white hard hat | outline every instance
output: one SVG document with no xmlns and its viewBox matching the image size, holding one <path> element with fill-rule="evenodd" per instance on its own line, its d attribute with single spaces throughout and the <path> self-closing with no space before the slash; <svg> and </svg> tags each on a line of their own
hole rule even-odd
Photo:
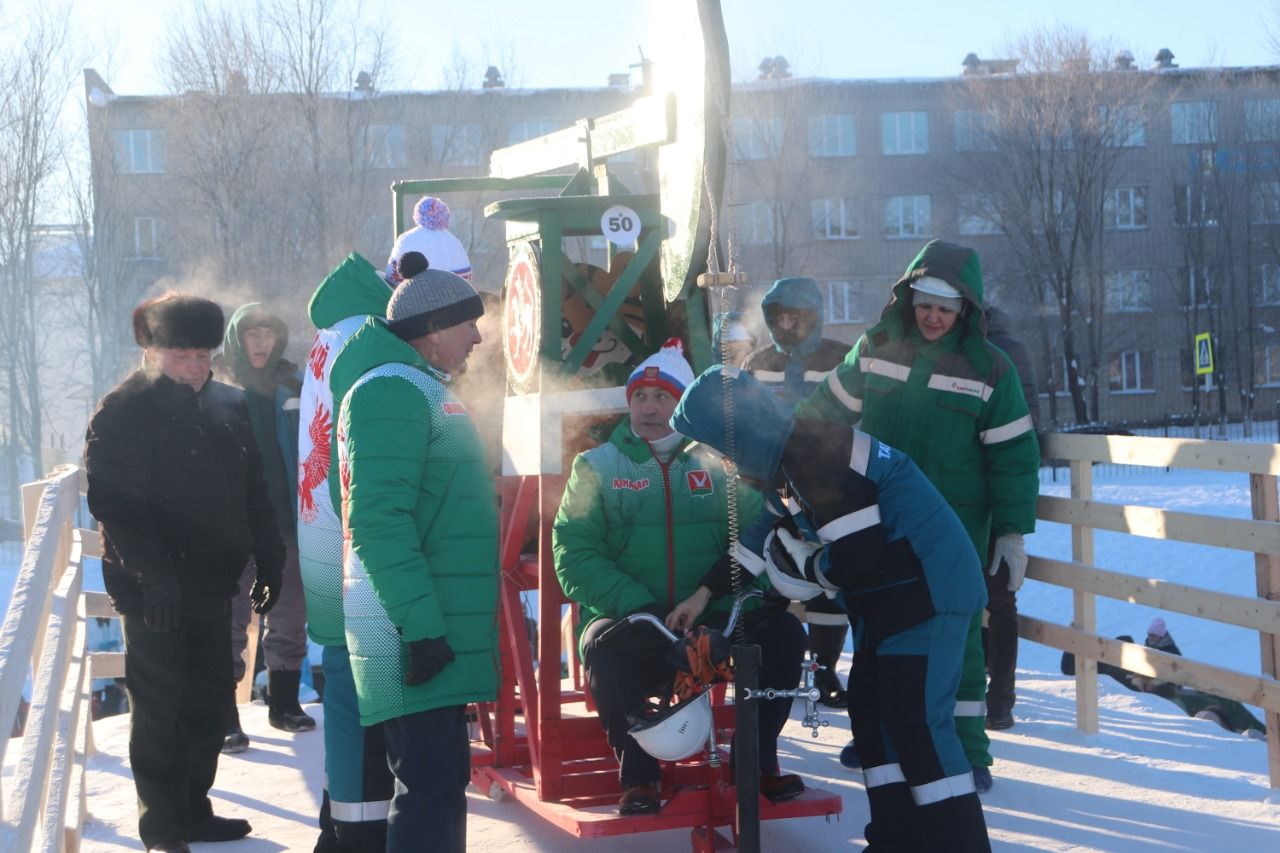
<svg viewBox="0 0 1280 853">
<path fill-rule="evenodd" d="M 696 697 L 673 706 L 663 713 L 634 725 L 628 732 L 648 754 L 659 760 L 674 761 L 689 757 L 707 746 L 712 726 L 712 712 L 710 704 L 710 691 L 705 691 Z"/>
<path fill-rule="evenodd" d="M 811 600 L 827 592 L 819 585 L 793 576 L 782 571 L 775 566 L 773 560 L 769 558 L 771 542 L 777 535 L 777 530 L 771 530 L 766 537 L 763 549 L 765 556 L 764 567 L 774 589 L 780 594 L 790 600 L 803 602 Z"/>
<path fill-rule="evenodd" d="M 942 279 L 930 276 L 923 276 L 910 283 L 911 289 L 927 294 L 947 298 L 962 298 L 963 294 L 956 288 Z"/>
</svg>

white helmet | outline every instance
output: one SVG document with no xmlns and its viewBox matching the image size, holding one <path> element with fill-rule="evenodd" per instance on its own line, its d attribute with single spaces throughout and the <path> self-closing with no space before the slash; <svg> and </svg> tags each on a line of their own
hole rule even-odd
<svg viewBox="0 0 1280 853">
<path fill-rule="evenodd" d="M 911 289 L 930 295 L 947 298 L 962 298 L 963 294 L 956 288 L 942 279 L 931 276 L 923 276 L 910 283 Z"/>
<path fill-rule="evenodd" d="M 666 711 L 651 719 L 646 719 L 630 728 L 630 734 L 644 750 L 656 759 L 670 761 L 685 759 L 706 747 L 709 741 L 713 718 L 710 703 L 710 691 L 705 691 L 694 698 L 673 706 Z"/>
<path fill-rule="evenodd" d="M 774 562 L 770 555 L 771 551 L 772 540 L 777 537 L 777 528 L 770 531 L 765 540 L 763 550 L 765 556 L 763 561 L 765 570 L 774 589 L 784 597 L 790 600 L 803 602 L 811 600 L 827 592 L 819 585 L 812 582 L 806 581 L 784 572 L 775 566 Z"/>
</svg>

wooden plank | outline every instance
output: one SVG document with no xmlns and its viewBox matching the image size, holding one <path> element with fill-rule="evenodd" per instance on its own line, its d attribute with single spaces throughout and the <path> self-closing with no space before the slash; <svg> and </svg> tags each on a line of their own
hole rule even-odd
<svg viewBox="0 0 1280 853">
<path fill-rule="evenodd" d="M 1154 650 L 1141 645 L 1107 638 L 1024 615 L 1019 615 L 1019 634 L 1026 639 L 1076 654 L 1078 676 L 1082 659 L 1106 662 L 1138 674 L 1192 687 L 1203 692 L 1226 697 L 1274 711 L 1280 711 L 1280 682 Z"/>
<path fill-rule="evenodd" d="M 86 625 L 82 615 L 67 627 L 73 631 L 68 669 L 55 715 L 54 737 L 45 807 L 41 817 L 41 853 L 57 853 L 62 850 L 66 837 L 67 817 L 79 813 L 80 803 L 71 799 L 74 795 L 72 784 L 74 773 L 81 715 L 90 715 L 90 686 L 86 645 Z"/>
<path fill-rule="evenodd" d="M 102 537 L 100 531 L 81 528 L 75 528 L 74 533 L 81 545 L 82 553 L 85 557 L 101 558 L 103 554 L 102 547 Z"/>
<path fill-rule="evenodd" d="M 1252 515 L 1261 522 L 1275 525 L 1280 519 L 1280 498 L 1277 491 L 1277 479 L 1275 475 L 1251 474 L 1250 478 Z M 1274 606 L 1280 598 L 1280 557 L 1273 554 L 1255 554 L 1256 587 L 1258 596 Z M 1268 626 L 1260 630 L 1261 660 L 1262 673 L 1273 678 L 1280 678 L 1280 627 Z M 1268 750 L 1268 768 L 1271 787 L 1280 789 L 1280 714 L 1270 709 L 1265 716 Z"/>
<path fill-rule="evenodd" d="M 93 652 L 91 656 L 92 678 L 124 678 L 126 673 L 126 656 L 124 652 Z"/>
<path fill-rule="evenodd" d="M 1041 436 L 1042 457 L 1158 467 L 1185 468 L 1280 475 L 1280 444 L 1229 442 L 1205 440 L 1130 436 L 1050 433 Z"/>
<path fill-rule="evenodd" d="M 1266 554 L 1280 555 L 1280 525 L 1256 520 L 1235 519 L 1142 506 L 1124 505 L 1041 495 L 1037 501 L 1037 518 L 1046 521 L 1090 527 L 1148 538 L 1179 541 Z"/>
<path fill-rule="evenodd" d="M 1280 602 L 1216 592 L 1212 590 L 1116 572 L 1095 567 L 1031 555 L 1028 562 L 1028 578 L 1131 603 L 1135 603 L 1271 633 L 1280 631 Z"/>
<path fill-rule="evenodd" d="M 84 595 L 86 615 L 89 618 L 119 618 L 120 614 L 115 610 L 107 593 L 92 591 L 86 591 Z"/>
<path fill-rule="evenodd" d="M 1093 660 L 1083 660 L 1077 668 L 1076 684 L 1077 698 L 1077 725 L 1081 731 L 1092 734 L 1098 732 L 1098 722 L 1096 664 Z M 1073 625 L 1076 629 L 1092 633 L 1096 631 L 1096 606 L 1093 594 L 1080 590 L 1073 590 Z M 1072 527 L 1072 555 L 1075 562 L 1092 565 L 1094 561 L 1094 535 L 1092 529 L 1076 523 Z M 1092 496 L 1092 466 L 1085 462 L 1073 460 L 1070 465 L 1071 487 L 1072 498 L 1079 501 L 1088 501 Z"/>
<path fill-rule="evenodd" d="M 58 710 L 72 655 L 72 639 L 78 626 L 83 633 L 83 619 L 78 617 L 82 575 L 79 570 L 66 572 L 52 598 L 48 628 L 48 637 L 35 674 L 26 732 L 22 738 L 21 753 L 14 774 L 15 786 L 6 805 L 6 812 L 19 826 L 16 850 L 32 850 L 37 827 L 41 824 L 45 795 L 51 776 L 59 715 Z"/>
<path fill-rule="evenodd" d="M 246 662 L 245 673 L 236 687 L 235 700 L 237 704 L 246 704 L 251 701 L 255 673 L 256 659 L 258 651 L 261 616 L 252 612 L 247 629 Z"/>
</svg>

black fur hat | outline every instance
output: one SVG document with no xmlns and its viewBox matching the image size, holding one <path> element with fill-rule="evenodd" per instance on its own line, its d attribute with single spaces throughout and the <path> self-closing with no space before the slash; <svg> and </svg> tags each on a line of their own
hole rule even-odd
<svg viewBox="0 0 1280 853">
<path fill-rule="evenodd" d="M 133 328 L 137 344 L 144 348 L 158 347 L 180 349 L 215 349 L 222 344 L 225 320 L 222 310 L 215 302 L 199 297 L 171 291 L 160 296 L 144 301 L 135 308 L 132 317 Z"/>
</svg>

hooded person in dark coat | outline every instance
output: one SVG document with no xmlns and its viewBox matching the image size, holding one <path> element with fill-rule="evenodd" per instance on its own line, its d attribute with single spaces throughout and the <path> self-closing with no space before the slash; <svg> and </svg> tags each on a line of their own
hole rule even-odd
<svg viewBox="0 0 1280 853">
<path fill-rule="evenodd" d="M 751 353 L 741 366 L 775 392 L 789 410 L 810 394 L 832 369 L 840 364 L 850 349 L 849 345 L 823 337 L 823 295 L 817 281 L 806 277 L 788 277 L 777 280 L 763 298 L 762 307 L 770 342 Z M 844 708 L 848 701 L 847 692 L 835 670 L 844 648 L 848 625 L 847 615 L 839 605 L 824 596 L 794 607 L 808 625 L 809 649 L 823 668 L 817 673 L 816 684 L 822 695 L 819 701 L 831 707 Z"/>
<path fill-rule="evenodd" d="M 275 728 L 292 732 L 314 730 L 316 722 L 300 707 L 298 698 L 302 669 L 307 661 L 306 610 L 298 560 L 296 522 L 298 451 L 298 418 L 302 378 L 298 366 L 283 357 L 290 338 L 286 324 L 259 302 L 242 305 L 232 316 L 223 339 L 223 354 L 214 362 L 215 377 L 244 391 L 250 422 L 263 457 L 265 475 L 286 551 L 283 594 L 279 603 L 266 618 L 262 644 L 268 676 L 267 697 L 269 724 Z M 238 683 L 246 671 L 247 630 L 251 615 L 248 588 L 255 566 L 249 561 L 239 593 L 232 603 L 233 678 Z M 223 752 L 239 753 L 248 747 L 248 739 L 241 727 L 233 696 Z M 250 662 L 256 650 L 248 650 Z"/>
<path fill-rule="evenodd" d="M 133 315 L 135 338 L 144 351 L 143 365 L 103 398 L 88 427 L 85 452 L 89 509 L 103 528 L 103 578 L 114 607 L 120 612 L 126 643 L 126 685 L 131 706 L 130 761 L 138 796 L 140 838 L 148 850 L 187 851 L 189 841 L 231 841 L 252 831 L 247 821 L 214 816 L 209 798 L 224 733 L 226 697 L 231 689 L 229 601 L 251 553 L 258 568 L 251 596 L 256 611 L 267 612 L 279 596 L 284 549 L 242 392 L 210 379 L 210 353 L 222 340 L 223 314 L 215 302 L 173 292 L 138 306 Z"/>
</svg>

